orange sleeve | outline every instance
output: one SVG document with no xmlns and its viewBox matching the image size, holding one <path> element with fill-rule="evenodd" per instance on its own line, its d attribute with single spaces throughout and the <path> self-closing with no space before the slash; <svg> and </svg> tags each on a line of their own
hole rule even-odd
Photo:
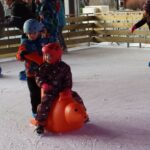
<svg viewBox="0 0 150 150">
<path fill-rule="evenodd" d="M 18 49 L 18 52 L 16 54 L 16 59 L 21 61 L 25 61 L 24 60 L 21 56 L 21 53 L 26 50 L 26 49 L 25 45 L 20 45 Z"/>
<path fill-rule="evenodd" d="M 27 55 L 25 55 L 25 57 L 26 59 L 34 62 L 38 64 L 39 65 L 41 65 L 43 62 L 43 58 L 41 54 L 40 56 L 37 52 L 33 52 Z"/>
</svg>

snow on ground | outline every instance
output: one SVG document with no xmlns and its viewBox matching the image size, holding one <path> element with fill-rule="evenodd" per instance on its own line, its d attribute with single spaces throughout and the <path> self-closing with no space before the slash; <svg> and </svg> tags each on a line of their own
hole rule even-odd
<svg viewBox="0 0 150 150">
<path fill-rule="evenodd" d="M 29 95 L 26 83 L 25 81 L 20 81 L 18 77 L 18 72 L 24 69 L 23 63 L 17 62 L 13 59 L 8 61 L 1 61 L 0 64 L 3 70 L 4 77 L 0 79 L 0 128 L 1 132 L 0 137 L 0 150 L 149 150 L 150 148 L 150 73 L 150 69 L 148 66 L 148 62 L 150 58 L 150 50 L 143 48 L 129 48 L 117 47 L 95 46 L 88 48 L 71 52 L 63 56 L 63 59 L 71 66 L 73 75 L 74 84 L 73 89 L 77 91 L 83 98 L 90 117 L 90 123 L 87 124 L 79 130 L 64 134 L 49 134 L 41 137 L 36 134 L 33 127 L 29 126 L 29 120 L 31 116 L 31 111 Z"/>
</svg>

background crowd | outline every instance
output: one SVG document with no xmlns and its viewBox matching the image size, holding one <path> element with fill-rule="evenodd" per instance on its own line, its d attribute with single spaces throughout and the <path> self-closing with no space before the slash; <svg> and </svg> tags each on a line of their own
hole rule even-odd
<svg viewBox="0 0 150 150">
<path fill-rule="evenodd" d="M 16 27 L 20 29 L 21 30 L 23 30 L 23 26 L 24 22 L 28 19 L 34 18 L 44 24 L 45 28 L 45 34 L 50 38 L 52 42 L 55 41 L 59 41 L 61 45 L 64 52 L 67 52 L 67 48 L 63 37 L 62 34 L 62 30 L 65 25 L 65 16 L 64 1 L 62 0 L 16 0 L 4 0 L 5 3 L 7 7 L 7 8 L 4 13 L 4 8 L 0 0 L 0 24 L 1 30 L 4 26 L 7 27 Z M 24 34 L 23 33 L 22 38 L 26 38 Z M 2 33 L 2 31 L 0 31 L 0 36 Z"/>
</svg>

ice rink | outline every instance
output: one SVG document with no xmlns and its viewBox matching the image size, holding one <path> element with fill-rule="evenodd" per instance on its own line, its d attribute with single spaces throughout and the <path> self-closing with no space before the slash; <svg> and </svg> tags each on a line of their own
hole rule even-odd
<svg viewBox="0 0 150 150">
<path fill-rule="evenodd" d="M 71 66 L 73 77 L 73 90 L 77 91 L 83 99 L 87 109 L 90 119 L 89 123 L 79 130 L 63 134 L 48 134 L 44 136 L 38 136 L 34 131 L 34 127 L 29 126 L 29 119 L 32 117 L 29 94 L 26 81 L 20 81 L 18 76 L 19 72 L 24 69 L 24 62 L 18 62 L 14 59 L 7 61 L 0 60 L 0 64 L 4 77 L 0 79 L 0 150 L 150 150 L 150 69 L 147 64 L 150 60 L 150 50 L 143 48 L 100 47 L 96 47 L 96 46 L 80 50 L 71 51 L 63 56 L 63 60 Z"/>
</svg>

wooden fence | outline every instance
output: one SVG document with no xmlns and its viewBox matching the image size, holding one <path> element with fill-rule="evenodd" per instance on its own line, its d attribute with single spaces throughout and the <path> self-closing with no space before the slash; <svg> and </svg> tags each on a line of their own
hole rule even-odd
<svg viewBox="0 0 150 150">
<path fill-rule="evenodd" d="M 64 28 L 63 33 L 67 46 L 74 46 L 83 43 L 98 42 L 96 43 L 103 42 L 115 42 L 120 43 L 118 42 L 133 43 L 150 43 L 150 33 L 147 26 L 145 25 L 143 26 L 132 34 L 129 29 L 133 26 L 132 25 L 142 18 L 142 12 L 108 12 L 110 13 L 90 14 L 78 17 L 67 17 L 66 19 L 67 23 L 65 27 Z M 16 28 L 9 28 L 4 30 L 4 37 L 0 39 L 0 56 L 10 54 L 8 55 L 13 55 L 16 53 L 20 40 L 21 31 L 20 31 Z"/>
<path fill-rule="evenodd" d="M 150 43 L 150 33 L 147 25 L 146 24 L 137 30 L 133 33 L 131 33 L 130 29 L 135 23 L 141 19 L 142 19 L 142 12 L 116 12 L 118 13 L 111 12 L 108 14 L 97 14 L 96 17 L 97 23 L 95 24 L 96 26 L 94 29 L 96 35 L 93 40 L 93 41 L 98 42 L 106 42 L 104 41 L 111 42 L 117 42 L 134 43 Z"/>
<path fill-rule="evenodd" d="M 93 15 L 85 15 L 87 16 L 75 17 L 67 17 L 66 19 L 67 23 L 65 27 L 64 28 L 63 33 L 67 46 L 74 46 L 81 43 L 85 43 L 88 42 L 88 43 L 92 41 L 91 36 L 91 32 L 94 26 L 94 23 L 90 23 L 91 20 L 95 20 L 95 16 Z M 0 39 L 0 57 L 14 56 L 18 48 L 18 46 L 20 43 L 20 38 L 22 33 L 16 28 L 5 28 L 4 34 L 3 38 Z"/>
</svg>

